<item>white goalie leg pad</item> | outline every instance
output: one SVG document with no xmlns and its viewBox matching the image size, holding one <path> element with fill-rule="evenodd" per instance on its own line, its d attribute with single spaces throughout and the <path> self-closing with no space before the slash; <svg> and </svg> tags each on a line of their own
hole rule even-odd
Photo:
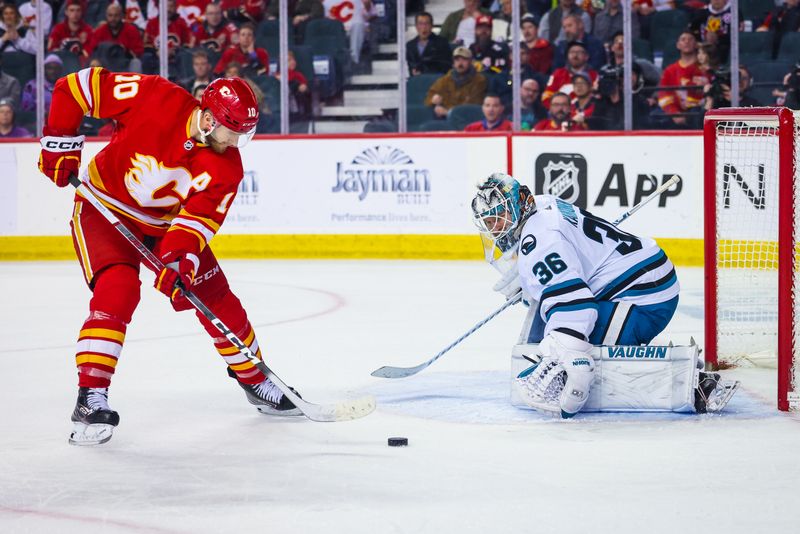
<svg viewBox="0 0 800 534">
<path fill-rule="evenodd" d="M 531 301 L 528 305 L 528 310 L 522 325 L 521 330 L 517 342 L 519 344 L 523 344 L 527 343 L 528 338 L 539 308 L 539 303 L 536 301 Z"/>
<path fill-rule="evenodd" d="M 631 412 L 694 412 L 694 391 L 698 384 L 698 366 L 699 352 L 697 344 L 686 346 L 594 346 L 590 351 L 595 364 L 594 379 L 587 402 L 580 411 L 584 412 L 620 411 Z M 515 346 L 512 352 L 511 377 L 512 381 L 511 404 L 523 408 L 529 407 L 515 385 L 517 376 L 531 365 L 531 361 L 539 351 L 538 344 L 522 344 Z"/>
</svg>

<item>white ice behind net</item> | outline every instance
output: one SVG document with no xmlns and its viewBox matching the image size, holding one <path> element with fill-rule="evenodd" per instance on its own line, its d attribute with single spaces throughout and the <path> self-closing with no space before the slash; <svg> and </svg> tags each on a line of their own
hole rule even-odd
<svg viewBox="0 0 800 534">
<path fill-rule="evenodd" d="M 717 195 L 717 307 L 718 355 L 721 360 L 736 364 L 775 365 L 777 349 L 778 271 L 778 125 L 776 120 L 766 121 L 722 121 L 717 124 L 716 155 Z"/>
</svg>

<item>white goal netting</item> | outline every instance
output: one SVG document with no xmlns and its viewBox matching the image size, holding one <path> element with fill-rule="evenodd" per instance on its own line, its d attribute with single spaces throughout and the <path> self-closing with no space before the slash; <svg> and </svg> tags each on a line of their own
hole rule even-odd
<svg viewBox="0 0 800 534">
<path fill-rule="evenodd" d="M 787 291 L 794 295 L 792 317 L 798 316 L 798 258 L 795 242 L 795 223 L 791 223 L 792 242 L 789 249 L 795 251 L 792 283 L 787 287 L 779 287 L 779 175 L 782 164 L 792 178 L 796 216 L 800 216 L 800 207 L 797 203 L 798 175 L 794 163 L 800 154 L 797 145 L 798 127 L 794 128 L 794 162 L 781 162 L 779 154 L 780 125 L 775 114 L 758 120 L 733 118 L 716 121 L 715 157 L 716 161 L 715 206 L 716 234 L 716 296 L 717 354 L 719 360 L 736 365 L 778 366 L 778 294 Z M 800 346 L 794 318 L 791 323 L 794 330 L 790 350 Z M 800 358 L 792 357 L 790 391 L 794 391 L 795 364 Z"/>
</svg>

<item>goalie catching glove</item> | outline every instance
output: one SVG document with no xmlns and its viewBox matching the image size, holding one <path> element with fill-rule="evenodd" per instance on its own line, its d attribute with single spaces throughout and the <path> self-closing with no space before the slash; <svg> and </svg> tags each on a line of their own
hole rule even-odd
<svg viewBox="0 0 800 534">
<path fill-rule="evenodd" d="M 539 346 L 541 360 L 518 375 L 516 382 L 517 389 L 526 404 L 537 410 L 564 418 L 570 418 L 577 414 L 587 401 L 594 378 L 595 364 L 589 352 L 592 346 L 587 342 L 567 334 L 552 330 L 542 341 Z"/>
<path fill-rule="evenodd" d="M 182 290 L 191 288 L 195 276 L 199 268 L 199 258 L 195 254 L 176 251 L 170 251 L 163 254 L 161 257 L 164 267 L 156 277 L 154 285 L 156 289 L 169 297 L 173 305 L 176 309 L 182 304 L 185 299 Z"/>
<path fill-rule="evenodd" d="M 69 182 L 70 175 L 78 175 L 81 162 L 81 153 L 84 145 L 85 135 L 75 136 L 45 126 L 43 130 L 44 134 L 40 141 L 41 149 L 38 166 L 40 171 L 47 176 L 59 187 L 65 187 Z"/>
</svg>

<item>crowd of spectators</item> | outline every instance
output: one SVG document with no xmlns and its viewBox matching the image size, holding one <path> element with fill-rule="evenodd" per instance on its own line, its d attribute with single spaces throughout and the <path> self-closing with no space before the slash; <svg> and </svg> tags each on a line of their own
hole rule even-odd
<svg viewBox="0 0 800 534">
<path fill-rule="evenodd" d="M 160 27 L 156 0 L 55 0 L 43 2 L 43 21 L 37 21 L 37 0 L 22 2 L 4 0 L 0 6 L 0 97 L 18 116 L 23 114 L 29 127 L 36 108 L 35 61 L 37 38 L 43 42 L 46 52 L 44 84 L 45 106 L 49 106 L 54 82 L 61 76 L 89 66 L 101 66 L 111 70 L 155 74 L 160 73 Z M 276 122 L 275 113 L 281 99 L 274 94 L 279 89 L 278 57 L 271 57 L 264 43 L 277 43 L 278 0 L 167 0 L 167 60 L 170 78 L 198 98 L 206 86 L 216 77 L 233 74 L 245 77 L 259 100 L 266 121 L 259 124 L 259 132 Z M 326 7 L 322 0 L 289 0 L 290 26 L 290 44 L 301 48 L 308 40 L 307 31 L 312 21 L 325 18 L 334 20 L 342 36 L 344 57 L 335 57 L 350 68 L 362 61 L 375 41 L 371 36 L 378 10 L 372 0 L 358 0 L 344 7 Z M 315 66 L 311 56 L 319 51 L 306 45 L 301 72 L 296 55 L 291 53 L 288 61 L 289 103 L 292 120 L 308 120 L 312 113 L 312 95 L 316 86 L 311 83 Z M 87 133 L 95 133 L 103 124 L 97 121 L 87 121 Z M 342 79 L 330 93 L 341 98 Z M 16 65 L 2 70 L 3 58 Z M 446 56 L 450 55 L 449 45 L 445 42 Z M 7 136 L 6 128 L 0 126 L 0 132 Z M 260 30 L 264 42 L 257 42 Z M 332 57 L 339 51 L 329 50 Z"/>
<path fill-rule="evenodd" d="M 409 104 L 430 107 L 430 120 L 445 126 L 456 107 L 470 106 L 473 114 L 466 124 L 472 129 L 503 129 L 516 106 L 520 107 L 523 129 L 616 129 L 622 126 L 623 17 L 621 0 L 520 0 L 521 101 L 512 102 L 512 0 L 451 0 L 457 9 L 438 22 L 425 9 L 425 0 L 407 0 L 407 11 L 415 16 L 415 37 L 405 42 L 408 76 L 439 75 L 421 100 Z M 156 73 L 160 71 L 159 23 L 153 0 L 55 0 L 42 2 L 43 20 L 37 21 L 37 1 L 7 1 L 0 3 L 0 98 L 12 107 L 11 119 L 29 127 L 36 107 L 36 83 L 19 74 L 20 57 L 33 57 L 38 40 L 46 45 L 44 96 L 47 107 L 54 83 L 60 76 L 86 66 L 102 66 L 117 71 Z M 633 0 L 632 37 L 635 41 L 633 62 L 634 126 L 638 128 L 699 128 L 705 110 L 730 103 L 730 0 Z M 246 78 L 257 95 L 265 118 L 258 131 L 267 131 L 270 119 L 274 125 L 276 80 L 281 76 L 262 32 L 278 17 L 278 0 L 167 0 L 167 60 L 170 78 L 198 98 L 214 77 L 236 74 Z M 393 31 L 392 10 L 396 0 L 355 0 L 347 4 L 318 0 L 289 0 L 291 44 L 301 47 L 318 36 L 308 33 L 316 19 L 337 19 L 345 44 L 343 61 L 352 66 L 364 61 L 378 34 L 384 38 Z M 741 35 L 768 32 L 770 59 L 784 53 L 781 43 L 800 28 L 800 0 L 776 0 L 760 13 L 748 8 L 740 24 Z M 754 79 L 753 66 L 745 60 L 740 75 L 740 105 L 799 104 L 800 65 L 786 69 L 773 79 Z M 310 54 L 289 57 L 290 114 L 293 120 L 307 120 L 313 115 L 314 98 L 328 98 L 344 86 L 340 78 L 335 88 L 321 90 Z M 681 14 L 682 27 L 669 29 L 664 46 L 664 13 Z M 331 67 L 331 79 L 339 71 Z"/>
<path fill-rule="evenodd" d="M 480 106 L 483 119 L 466 126 L 471 130 L 503 129 L 516 104 L 520 106 L 523 130 L 607 130 L 624 128 L 623 85 L 624 44 L 622 0 L 520 0 L 524 11 L 520 20 L 521 80 L 520 103 L 511 102 L 511 33 L 508 27 L 511 3 L 498 0 L 463 0 L 463 7 L 447 15 L 437 36 L 433 17 L 421 7 L 416 16 L 417 37 L 407 42 L 407 58 L 410 76 L 435 73 L 442 76 L 431 85 L 424 102 L 445 130 L 453 107 L 468 105 L 476 115 Z M 633 128 L 672 129 L 701 128 L 703 113 L 711 108 L 731 106 L 730 42 L 731 24 L 731 0 L 633 0 L 631 22 L 634 56 L 632 60 Z M 774 4 L 757 3 L 762 7 L 741 10 L 740 33 L 771 32 L 768 62 L 784 53 L 781 43 L 787 34 L 800 31 L 800 0 L 775 0 Z M 741 56 L 739 76 L 739 106 L 786 104 L 796 108 L 800 91 L 800 62 L 779 77 L 759 80 L 771 92 L 757 99 L 751 93 L 753 78 L 746 54 Z M 790 61 L 800 58 L 799 46 Z M 492 28 L 500 21 L 503 29 Z M 665 28 L 664 21 L 674 24 Z"/>
</svg>

